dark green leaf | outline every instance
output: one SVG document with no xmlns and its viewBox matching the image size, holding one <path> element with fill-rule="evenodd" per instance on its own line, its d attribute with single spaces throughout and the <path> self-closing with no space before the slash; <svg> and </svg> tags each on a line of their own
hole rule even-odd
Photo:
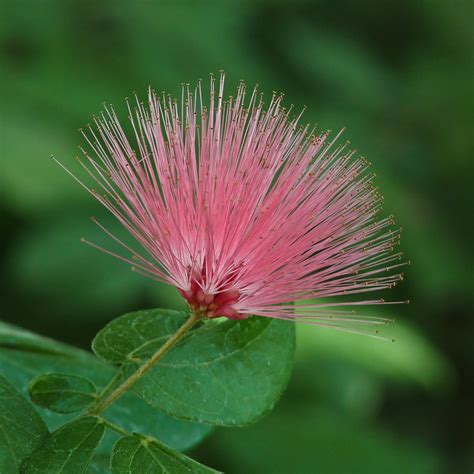
<svg viewBox="0 0 474 474">
<path fill-rule="evenodd" d="M 27 397 L 27 386 L 33 377 L 49 372 L 70 373 L 88 378 L 99 388 L 105 386 L 114 375 L 116 369 L 89 353 L 35 334 L 8 324 L 0 322 L 0 372 L 8 377 L 11 383 Z M 169 417 L 161 411 L 154 409 L 132 392 L 128 392 L 107 410 L 107 418 L 128 430 L 147 434 L 159 439 L 168 445 L 179 450 L 186 450 L 200 442 L 212 430 L 211 426 L 188 422 Z M 45 409 L 37 408 L 50 429 L 54 430 L 70 419 L 72 415 L 59 415 Z M 115 438 L 106 436 L 98 451 L 109 452 Z"/>
<path fill-rule="evenodd" d="M 4 377 L 0 375 L 0 473 L 11 473 L 18 472 L 21 462 L 35 450 L 36 450 L 41 443 L 43 438 L 48 435 L 48 431 L 44 423 L 36 412 L 32 405 L 26 401 Z"/>
<path fill-rule="evenodd" d="M 154 409 L 141 398 L 134 393 L 130 391 L 112 405 L 105 413 L 110 421 L 120 425 L 128 431 L 148 434 L 157 438 L 177 450 L 184 451 L 198 444 L 213 431 L 214 427 L 210 425 L 196 423 L 178 419 L 169 416 L 162 411 Z"/>
<path fill-rule="evenodd" d="M 105 426 L 101 419 L 94 417 L 83 417 L 72 421 L 51 434 L 33 454 L 27 458 L 22 467 L 22 471 L 26 474 L 30 473 L 34 474 L 45 473 L 57 474 L 62 473 L 82 473 L 86 472 L 105 431 Z"/>
<path fill-rule="evenodd" d="M 34 378 L 29 385 L 28 389 L 33 402 L 57 413 L 72 413 L 84 410 L 90 406 L 96 399 L 96 389 L 93 383 L 89 380 L 81 376 L 61 374 L 44 374 Z"/>
<path fill-rule="evenodd" d="M 294 325 L 284 321 L 254 317 L 242 321 L 218 320 L 207 321 L 196 328 L 174 348 L 147 374 L 134 385 L 133 390 L 153 406 L 163 410 L 173 416 L 194 421 L 226 426 L 244 425 L 253 422 L 272 409 L 286 385 L 292 368 L 294 347 Z M 93 350 L 106 361 L 124 364 L 124 371 L 127 375 L 134 370 L 166 341 L 187 318 L 186 313 L 166 310 L 150 310 L 127 314 L 111 322 L 98 334 L 93 343 Z"/>
<path fill-rule="evenodd" d="M 206 474 L 218 472 L 201 464 L 153 439 L 142 437 L 137 435 L 130 436 L 121 438 L 115 445 L 112 454 L 111 466 L 113 474 L 141 474 L 147 472 L 159 474 L 160 473 L 185 473 Z"/>
</svg>

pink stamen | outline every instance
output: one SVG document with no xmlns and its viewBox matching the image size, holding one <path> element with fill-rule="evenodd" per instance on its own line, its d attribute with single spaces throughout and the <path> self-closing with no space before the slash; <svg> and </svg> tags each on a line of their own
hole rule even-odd
<svg viewBox="0 0 474 474">
<path fill-rule="evenodd" d="M 107 106 L 103 114 L 95 119 L 96 130 L 83 131 L 94 158 L 85 153 L 81 164 L 94 179 L 99 193 L 79 180 L 120 222 L 146 251 L 148 257 L 141 256 L 99 224 L 106 233 L 131 254 L 131 258 L 118 257 L 129 263 L 134 259 L 139 272 L 176 287 L 191 307 L 209 317 L 245 318 L 252 314 L 349 329 L 369 324 L 386 324 L 383 318 L 358 318 L 353 313 L 335 312 L 337 318 L 331 318 L 328 302 L 308 304 L 295 310 L 292 301 L 335 297 L 391 288 L 403 277 L 387 273 L 400 266 L 401 253 L 392 251 L 399 241 L 399 229 L 392 230 L 393 218 L 377 219 L 383 201 L 373 184 L 374 175 L 367 172 L 369 164 L 346 144 L 337 145 L 342 130 L 331 140 L 327 131 L 315 135 L 308 125 L 300 127 L 301 114 L 290 119 L 290 110 L 283 108 L 281 95 L 274 94 L 266 107 L 256 88 L 247 100 L 246 85 L 240 82 L 235 97 L 224 98 L 224 77 L 222 73 L 218 87 L 211 76 L 209 104 L 203 104 L 201 84 L 193 91 L 183 85 L 181 105 L 166 96 L 161 98 L 150 89 L 146 105 L 137 98 L 135 107 L 127 100 L 134 141 L 127 139 L 113 108 Z M 332 306 L 383 304 L 383 300 L 335 302 Z"/>
</svg>

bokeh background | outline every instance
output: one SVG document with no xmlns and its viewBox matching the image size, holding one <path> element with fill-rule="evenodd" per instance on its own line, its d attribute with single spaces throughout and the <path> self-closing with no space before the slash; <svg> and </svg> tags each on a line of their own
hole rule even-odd
<svg viewBox="0 0 474 474">
<path fill-rule="evenodd" d="M 306 119 L 331 130 L 347 127 L 345 135 L 372 163 L 386 201 L 385 212 L 394 214 L 403 228 L 402 248 L 412 262 L 402 285 L 385 298 L 412 300 L 409 306 L 383 308 L 382 313 L 398 321 L 385 332 L 397 339 L 394 344 L 312 328 L 299 328 L 295 371 L 288 389 L 275 411 L 253 427 L 231 430 L 219 429 L 190 455 L 230 473 L 460 473 L 474 470 L 474 384 L 472 272 L 473 70 L 473 1 L 306 1 L 157 1 L 0 0 L 0 147 L 1 319 L 85 348 L 105 322 L 127 311 L 156 306 L 181 306 L 178 294 L 130 272 L 127 266 L 79 243 L 82 235 L 98 243 L 107 241 L 88 218 L 99 215 L 115 231 L 118 227 L 101 208 L 48 157 L 52 154 L 72 168 L 81 138 L 78 131 L 106 100 L 124 112 L 123 99 L 134 91 L 145 93 L 148 85 L 178 95 L 181 81 L 193 83 L 211 72 L 226 71 L 230 90 L 242 77 L 251 85 L 258 82 L 264 92 L 283 91 L 297 109 L 307 105 Z"/>
</svg>

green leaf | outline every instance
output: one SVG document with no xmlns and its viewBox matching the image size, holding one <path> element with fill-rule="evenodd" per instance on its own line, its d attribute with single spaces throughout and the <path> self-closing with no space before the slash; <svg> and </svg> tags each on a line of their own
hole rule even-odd
<svg viewBox="0 0 474 474">
<path fill-rule="evenodd" d="M 31 400 L 35 403 L 58 413 L 72 413 L 84 410 L 90 406 L 96 399 L 97 391 L 95 385 L 89 380 L 81 376 L 61 374 L 45 374 L 35 377 L 30 383 L 28 388 Z"/>
<path fill-rule="evenodd" d="M 442 391 L 451 390 L 456 382 L 456 373 L 446 357 L 419 331 L 413 326 L 397 318 L 395 323 L 384 328 L 382 335 L 395 339 L 395 343 L 371 339 L 369 344 L 367 338 L 324 328 L 318 328 L 300 325 L 296 328 L 298 340 L 298 348 L 296 352 L 296 359 L 306 366 L 325 359 L 343 361 L 352 365 L 357 365 L 368 373 L 372 373 L 401 384 L 416 384 L 429 390 Z M 371 316 L 384 316 L 388 318 L 395 316 L 389 308 L 364 308 L 364 314 Z"/>
<path fill-rule="evenodd" d="M 112 378 L 116 372 L 115 368 L 103 362 L 92 354 L 65 344 L 41 336 L 5 323 L 0 322 L 0 373 L 6 375 L 12 384 L 27 397 L 27 386 L 33 377 L 46 373 L 69 373 L 88 378 L 99 388 L 104 387 Z M 135 431 L 155 437 L 175 449 L 182 451 L 188 449 L 197 444 L 212 431 L 213 426 L 193 423 L 173 418 L 151 407 L 133 392 L 128 392 L 111 406 L 107 411 L 107 418 L 112 422 L 118 424 L 128 431 Z M 39 407 L 37 408 L 50 430 L 56 429 L 73 417 L 70 415 L 61 415 Z M 100 452 L 109 453 L 115 440 L 114 436 L 106 436 L 99 448 Z"/>
<path fill-rule="evenodd" d="M 35 450 L 36 450 L 41 443 L 44 436 L 48 435 L 48 431 L 44 423 L 36 412 L 32 405 L 26 401 L 4 377 L 0 375 L 0 473 L 11 473 L 18 472 L 21 462 Z"/>
<path fill-rule="evenodd" d="M 218 471 L 213 470 L 170 448 L 155 440 L 137 435 L 132 435 L 120 439 L 115 445 L 112 453 L 111 466 L 113 474 L 141 474 L 145 472 L 160 473 L 183 473 L 187 472 L 196 474 L 217 473 Z"/>
<path fill-rule="evenodd" d="M 23 463 L 22 472 L 26 474 L 31 473 L 49 473 L 53 474 L 64 473 L 85 473 L 89 465 L 104 434 L 105 426 L 101 419 L 94 417 L 83 417 L 72 421 L 51 434 L 33 454 Z"/>
<path fill-rule="evenodd" d="M 0 321 L 0 349 L 4 350 L 9 349 L 14 350 L 18 349 L 34 353 L 34 352 L 46 354 L 54 354 L 67 356 L 75 354 L 77 350 L 71 346 L 53 340 L 7 323 Z"/>
<path fill-rule="evenodd" d="M 117 364 L 122 364 L 128 361 L 128 357 L 138 349 L 150 347 L 152 352 L 161 346 L 169 337 L 175 333 L 186 320 L 188 316 L 185 312 L 165 309 L 154 309 L 152 310 L 144 310 L 126 314 L 112 321 L 96 335 L 92 343 L 92 348 L 95 353 L 105 361 Z"/>
<path fill-rule="evenodd" d="M 272 409 L 287 384 L 293 364 L 294 342 L 294 324 L 269 318 L 253 317 L 242 321 L 220 320 L 208 320 L 195 329 L 167 354 L 162 360 L 134 385 L 133 390 L 141 396 L 150 404 L 176 417 L 199 422 L 225 426 L 237 426 L 252 423 Z M 126 375 L 135 370 L 170 337 L 189 316 L 183 312 L 156 309 L 127 314 L 109 323 L 93 340 L 93 350 L 102 358 L 111 362 L 124 364 L 123 369 Z"/>
<path fill-rule="evenodd" d="M 89 467 L 88 474 L 110 474 L 110 451 L 108 455 L 102 454 L 96 454 L 92 462 Z M 104 442 L 103 440 L 101 444 Z"/>
<path fill-rule="evenodd" d="M 188 450 L 198 444 L 214 430 L 214 426 L 196 423 L 178 419 L 169 416 L 162 411 L 153 408 L 141 398 L 131 391 L 129 391 L 113 404 L 110 408 L 106 410 L 107 419 L 123 427 L 128 431 L 148 434 L 156 438 L 175 449 L 182 451 Z"/>
</svg>

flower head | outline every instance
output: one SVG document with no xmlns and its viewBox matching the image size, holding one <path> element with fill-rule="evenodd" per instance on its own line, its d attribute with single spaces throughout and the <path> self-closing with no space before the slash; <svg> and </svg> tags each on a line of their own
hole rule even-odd
<svg viewBox="0 0 474 474">
<path fill-rule="evenodd" d="M 291 109 L 282 107 L 282 96 L 274 93 L 267 107 L 256 88 L 248 96 L 244 82 L 239 84 L 235 97 L 224 98 L 224 74 L 218 83 L 211 76 L 209 104 L 204 100 L 200 82 L 193 91 L 188 85 L 183 86 L 181 103 L 165 95 L 159 97 L 150 89 L 146 105 L 137 99 L 134 107 L 127 102 L 134 134 L 133 141 L 128 140 L 113 107 L 106 107 L 101 116 L 95 118 L 96 130 L 90 127 L 84 135 L 93 153 L 84 152 L 83 166 L 96 181 L 100 192 L 84 185 L 120 222 L 141 245 L 148 255 L 142 256 L 120 241 L 99 223 L 103 230 L 128 250 L 134 259 L 118 257 L 134 264 L 135 270 L 176 287 L 192 309 L 210 318 L 222 316 L 238 320 L 252 315 L 306 321 L 325 326 L 349 328 L 384 323 L 383 319 L 352 315 L 352 311 L 333 310 L 334 306 L 383 303 L 381 299 L 352 302 L 329 303 L 320 299 L 393 287 L 402 276 L 389 272 L 400 265 L 401 254 L 392 252 L 398 240 L 398 230 L 391 230 L 392 217 L 377 219 L 382 200 L 373 184 L 373 175 L 368 172 L 368 162 L 348 148 L 348 143 L 337 144 L 341 132 L 331 139 L 328 132 L 318 133 L 308 125 L 299 125 L 301 115 L 291 118 Z M 312 300 L 295 311 L 293 301 Z"/>
</svg>

